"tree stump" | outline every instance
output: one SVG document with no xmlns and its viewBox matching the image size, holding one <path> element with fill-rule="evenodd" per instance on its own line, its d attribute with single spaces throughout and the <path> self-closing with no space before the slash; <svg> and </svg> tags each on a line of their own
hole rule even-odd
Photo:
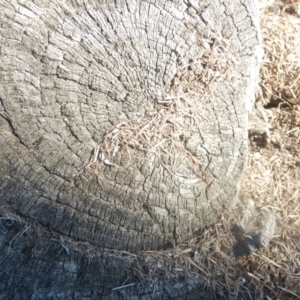
<svg viewBox="0 0 300 300">
<path fill-rule="evenodd" d="M 0 197 L 2 205 L 33 222 L 37 222 L 64 236 L 96 246 L 129 251 L 160 249 L 185 241 L 213 222 L 234 200 L 237 195 L 247 153 L 247 130 L 248 114 L 253 104 L 261 53 L 257 3 L 253 0 L 245 1 L 192 0 L 174 1 L 160 0 L 104 1 L 83 0 L 49 1 L 38 0 L 22 1 L 13 0 L 0 2 L 0 129 Z"/>
</svg>

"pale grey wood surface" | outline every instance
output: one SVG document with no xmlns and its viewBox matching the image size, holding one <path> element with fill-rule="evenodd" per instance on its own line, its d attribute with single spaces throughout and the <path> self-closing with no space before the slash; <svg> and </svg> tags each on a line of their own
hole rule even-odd
<svg viewBox="0 0 300 300">
<path fill-rule="evenodd" d="M 253 103 L 261 52 L 256 1 L 237 0 L 233 1 L 212 0 L 208 1 L 114 1 L 71 0 L 63 1 L 20 1 L 0 1 L 0 191 L 1 203 L 19 214 L 42 224 L 63 235 L 98 246 L 127 250 L 159 249 L 191 238 L 205 226 L 211 224 L 236 197 L 247 154 L 247 127 L 248 113 Z M 181 125 L 184 133 L 183 145 L 193 158 L 201 156 L 200 177 L 191 169 L 188 156 L 177 153 L 162 165 L 157 158 L 149 162 L 141 151 L 132 149 L 132 160 L 123 152 L 116 157 L 118 168 L 103 164 L 99 177 L 88 173 L 88 182 L 74 175 L 89 158 L 109 128 L 121 123 L 138 120 L 155 112 L 173 87 L 186 85 L 196 77 L 204 82 L 215 69 L 203 62 L 203 58 L 216 44 L 224 45 L 224 53 L 230 54 L 235 66 L 210 83 L 209 88 L 199 92 L 197 107 L 202 118 L 198 123 L 190 121 Z M 175 166 L 177 173 L 171 174 L 166 170 Z"/>
</svg>

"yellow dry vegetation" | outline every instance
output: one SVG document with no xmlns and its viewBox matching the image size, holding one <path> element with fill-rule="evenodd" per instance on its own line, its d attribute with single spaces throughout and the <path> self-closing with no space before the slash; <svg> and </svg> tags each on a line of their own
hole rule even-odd
<svg viewBox="0 0 300 300">
<path fill-rule="evenodd" d="M 278 1 L 261 0 L 261 23 L 264 46 L 264 58 L 260 73 L 260 86 L 262 91 L 260 100 L 266 109 L 271 136 L 271 142 L 263 147 L 259 137 L 253 137 L 250 141 L 250 150 L 248 164 L 242 185 L 242 192 L 250 194 L 255 201 L 256 206 L 270 208 L 281 220 L 282 231 L 279 236 L 274 239 L 267 248 L 252 256 L 241 259 L 239 263 L 245 268 L 255 284 L 263 290 L 265 299 L 300 299 L 300 163 L 300 50 L 300 1 Z"/>
</svg>

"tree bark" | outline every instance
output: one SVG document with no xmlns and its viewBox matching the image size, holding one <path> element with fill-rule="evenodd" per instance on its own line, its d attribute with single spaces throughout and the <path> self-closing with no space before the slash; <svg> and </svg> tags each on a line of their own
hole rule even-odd
<svg viewBox="0 0 300 300">
<path fill-rule="evenodd" d="M 179 282 L 169 280 L 146 286 L 137 280 L 134 271 L 134 267 L 124 263 L 124 259 L 120 254 L 120 258 L 105 256 L 99 251 L 92 251 L 88 252 L 83 248 L 69 248 L 67 243 L 58 236 L 54 236 L 50 234 L 37 234 L 36 228 L 30 228 L 28 224 L 10 220 L 5 220 L 0 227 L 1 240 L 0 245 L 1 254 L 0 259 L 0 299 L 60 299 L 64 300 L 71 299 L 109 299 L 113 300 L 118 299 L 190 299 L 199 299 L 209 300 L 216 299 L 213 289 L 209 287 L 205 288 L 205 282 L 202 277 L 184 279 Z"/>
<path fill-rule="evenodd" d="M 129 251 L 160 249 L 193 237 L 204 227 L 212 223 L 234 200 L 237 195 L 247 153 L 247 119 L 253 102 L 261 53 L 256 1 L 187 0 L 179 1 L 155 0 L 136 1 L 51 0 L 11 1 L 0 2 L 0 37 L 1 41 L 0 90 L 0 197 L 2 203 L 16 213 L 50 228 L 61 235 L 97 246 Z M 39 269 L 45 261 L 50 260 L 49 271 L 54 278 L 59 261 L 65 260 L 59 255 L 56 262 L 48 254 L 51 240 L 41 243 L 45 249 L 42 260 L 38 257 L 30 258 L 17 267 L 26 270 L 33 264 L 33 269 Z M 7 258 L 12 261 L 27 247 L 33 247 L 26 234 L 19 248 L 13 248 Z M 71 289 L 81 285 L 72 276 L 66 279 Z M 103 274 L 106 262 L 99 260 L 97 263 Z M 93 271 L 93 282 L 102 279 Z M 78 254 L 74 259 L 78 263 L 84 258 Z M 126 275 L 118 274 L 118 285 Z M 83 288 L 78 293 L 84 295 Z"/>
</svg>

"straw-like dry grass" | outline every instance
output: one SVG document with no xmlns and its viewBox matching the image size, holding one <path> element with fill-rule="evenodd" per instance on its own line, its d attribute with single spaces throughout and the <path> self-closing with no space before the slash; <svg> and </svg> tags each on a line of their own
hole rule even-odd
<svg viewBox="0 0 300 300">
<path fill-rule="evenodd" d="M 225 212 L 218 222 L 206 230 L 199 236 L 181 245 L 176 245 L 171 249 L 163 251 L 148 251 L 140 253 L 132 253 L 102 249 L 102 255 L 123 261 L 125 266 L 134 266 L 135 278 L 114 290 L 126 289 L 135 286 L 146 286 L 154 287 L 163 281 L 178 282 L 189 277 L 194 278 L 200 276 L 205 276 L 207 286 L 212 287 L 222 299 L 300 299 L 300 130 L 300 15 L 298 11 L 299 1 L 261 0 L 261 21 L 264 44 L 265 56 L 261 70 L 260 83 L 262 94 L 259 100 L 265 105 L 270 127 L 271 139 L 270 143 L 262 143 L 263 136 L 253 136 L 249 139 L 250 149 L 248 163 L 242 184 L 241 193 L 250 195 L 258 207 L 267 207 L 281 218 L 281 232 L 270 243 L 267 247 L 249 256 L 236 259 L 232 251 L 235 240 L 230 227 L 237 221 L 233 213 Z M 179 97 L 172 105 L 167 104 L 163 109 L 169 112 L 169 124 L 165 123 L 164 131 L 157 133 L 150 132 L 146 135 L 148 125 L 155 121 L 163 122 L 159 111 L 155 118 L 151 116 L 141 124 L 122 124 L 124 131 L 112 131 L 107 135 L 105 148 L 98 148 L 96 158 L 101 151 L 112 157 L 121 145 L 125 133 L 131 135 L 130 141 L 133 142 L 140 136 L 134 147 L 155 151 L 159 146 L 157 140 L 168 141 L 164 138 L 176 129 L 176 118 L 186 118 L 191 111 L 185 97 Z M 74 243 L 57 236 L 57 240 L 68 253 L 70 247 L 75 247 Z M 89 249 L 91 254 L 99 249 Z M 245 205 L 242 200 L 238 205 L 241 207 Z M 6 214 L 2 219 L 11 216 Z M 181 111 L 180 117 L 177 109 Z"/>
<path fill-rule="evenodd" d="M 300 100 L 300 50 L 299 52 L 300 38 L 299 30 L 300 26 L 300 5 L 299 1 L 291 0 L 285 0 L 283 5 L 282 1 L 275 0 L 261 0 L 261 24 L 264 41 L 264 48 L 265 54 L 260 74 L 260 84 L 263 94 L 263 104 L 277 105 L 281 102 L 286 102 L 292 104 L 299 104 Z"/>
<path fill-rule="evenodd" d="M 94 152 L 89 161 L 88 160 L 78 174 L 82 175 L 83 171 L 94 171 L 98 172 L 103 164 L 118 166 L 118 156 L 125 152 L 130 159 L 137 154 L 134 152 L 138 150 L 138 155 L 145 158 L 149 163 L 153 157 L 158 159 L 159 163 L 172 174 L 176 173 L 176 162 L 170 160 L 175 157 L 181 160 L 185 160 L 192 170 L 197 165 L 197 170 L 202 168 L 201 157 L 196 157 L 186 150 L 185 142 L 187 138 L 186 134 L 190 128 L 195 127 L 196 128 L 209 117 L 205 115 L 205 108 L 201 109 L 201 99 L 208 97 L 210 87 L 218 80 L 229 82 L 233 82 L 235 77 L 235 70 L 238 63 L 231 51 L 225 40 L 221 38 L 214 37 L 212 39 L 203 41 L 203 45 L 199 47 L 199 58 L 186 63 L 181 66 L 170 86 L 165 87 L 165 96 L 163 100 L 158 101 L 154 104 L 153 111 L 141 119 L 121 123 L 116 125 L 109 129 L 102 140 L 102 143 L 95 147 Z M 200 100 L 199 95 L 203 96 Z"/>
</svg>

